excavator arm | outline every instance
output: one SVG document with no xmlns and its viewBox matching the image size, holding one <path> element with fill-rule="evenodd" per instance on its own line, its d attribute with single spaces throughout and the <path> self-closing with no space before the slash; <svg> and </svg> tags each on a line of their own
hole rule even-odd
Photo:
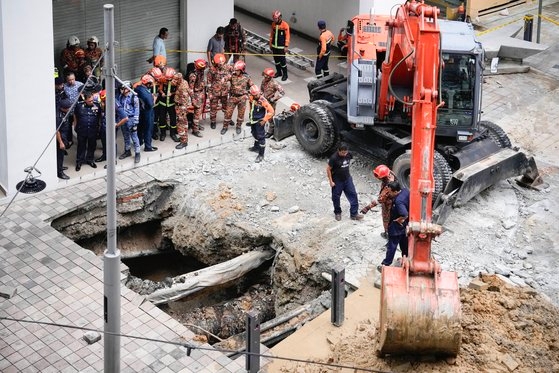
<svg viewBox="0 0 559 373">
<path fill-rule="evenodd" d="M 382 355 L 389 354 L 427 354 L 456 356 L 460 348 L 461 336 L 461 312 L 458 283 L 456 273 L 444 271 L 431 255 L 431 240 L 442 232 L 442 228 L 432 222 L 432 199 L 434 188 L 433 165 L 437 111 L 439 104 L 440 32 L 438 24 L 438 8 L 426 5 L 422 2 L 409 1 L 399 8 L 394 19 L 388 22 L 389 36 L 387 56 L 382 68 L 384 78 L 381 84 L 379 114 L 383 102 L 387 102 L 390 95 L 397 96 L 391 89 L 391 79 L 408 79 L 412 74 L 413 87 L 411 101 L 406 103 L 412 107 L 412 132 L 409 222 L 408 228 L 409 256 L 403 258 L 401 267 L 382 267 L 381 300 L 378 354 Z"/>
</svg>

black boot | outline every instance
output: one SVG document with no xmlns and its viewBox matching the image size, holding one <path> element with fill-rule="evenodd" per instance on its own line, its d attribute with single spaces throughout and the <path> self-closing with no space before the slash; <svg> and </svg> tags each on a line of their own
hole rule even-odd
<svg viewBox="0 0 559 373">
<path fill-rule="evenodd" d="M 119 160 L 120 158 L 121 160 L 131 156 L 131 150 L 125 150 L 124 153 L 123 153 L 119 156 Z"/>
<path fill-rule="evenodd" d="M 135 153 L 134 163 L 139 163 L 140 161 L 140 157 L 141 157 L 139 152 Z"/>
<path fill-rule="evenodd" d="M 281 70 L 277 69 L 276 71 L 276 75 L 275 73 L 274 78 L 277 78 L 282 76 L 282 74 Z"/>
<path fill-rule="evenodd" d="M 259 145 L 259 153 L 256 159 L 255 158 L 255 163 L 259 163 L 264 159 L 265 145 Z"/>
<path fill-rule="evenodd" d="M 213 129 L 217 128 L 216 127 L 216 123 L 215 122 L 211 122 L 210 124 L 210 128 Z"/>
<path fill-rule="evenodd" d="M 285 81 L 288 79 L 287 66 L 283 67 L 282 68 L 282 79 L 280 80 Z"/>
<path fill-rule="evenodd" d="M 161 128 L 159 139 L 160 141 L 164 141 L 166 137 L 166 130 L 162 129 Z"/>
<path fill-rule="evenodd" d="M 182 141 L 181 143 L 177 144 L 175 148 L 178 149 L 182 149 L 186 147 L 187 147 L 188 143 L 186 142 L 183 143 Z"/>
<path fill-rule="evenodd" d="M 254 144 L 254 145 L 248 149 L 249 151 L 254 152 L 259 152 L 259 144 L 256 140 Z"/>
<path fill-rule="evenodd" d="M 170 131 L 170 135 L 171 139 L 175 142 L 180 142 L 180 140 L 177 135 L 177 129 L 175 128 L 176 129 L 171 128 Z"/>
</svg>

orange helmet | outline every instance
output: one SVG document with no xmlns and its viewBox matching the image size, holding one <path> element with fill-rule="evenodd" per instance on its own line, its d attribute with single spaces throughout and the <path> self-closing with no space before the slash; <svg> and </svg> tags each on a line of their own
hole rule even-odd
<svg viewBox="0 0 559 373">
<path fill-rule="evenodd" d="M 80 58 L 85 58 L 85 52 L 81 49 L 79 49 L 74 53 L 75 57 Z"/>
<path fill-rule="evenodd" d="M 292 105 L 291 103 L 290 110 L 293 112 L 295 112 L 300 109 L 300 105 L 297 103 L 293 103 Z"/>
<path fill-rule="evenodd" d="M 101 101 L 104 101 L 106 98 L 106 90 L 101 90 L 99 93 L 99 97 Z"/>
<path fill-rule="evenodd" d="M 259 95 L 261 93 L 260 88 L 256 85 L 252 85 L 249 90 L 250 95 L 255 96 Z"/>
<path fill-rule="evenodd" d="M 146 85 L 150 83 L 153 84 L 155 83 L 155 81 L 154 77 L 149 74 L 146 74 L 142 76 L 141 80 L 142 84 Z"/>
<path fill-rule="evenodd" d="M 176 72 L 176 70 L 174 68 L 168 67 L 165 72 L 164 77 L 169 80 L 171 79 L 175 76 Z"/>
<path fill-rule="evenodd" d="M 280 20 L 278 19 L 282 17 L 282 16 L 281 12 L 278 10 L 274 10 L 272 14 L 272 18 L 274 22 L 275 21 Z"/>
<path fill-rule="evenodd" d="M 234 70 L 237 71 L 244 71 L 246 66 L 245 62 L 241 60 L 238 60 L 234 65 Z"/>
<path fill-rule="evenodd" d="M 207 64 L 206 60 L 202 59 L 198 59 L 194 61 L 194 65 L 196 69 L 200 70 L 204 70 L 207 66 Z"/>
<path fill-rule="evenodd" d="M 265 68 L 262 75 L 264 76 L 267 76 L 273 78 L 275 74 L 274 69 L 270 68 L 266 68 L 266 70 Z"/>
<path fill-rule="evenodd" d="M 153 67 L 148 73 L 156 80 L 160 80 L 163 76 L 163 74 L 160 68 L 156 67 Z"/>
<path fill-rule="evenodd" d="M 220 53 L 219 53 L 215 55 L 213 59 L 214 64 L 219 65 L 223 64 L 226 62 L 226 58 L 224 54 Z"/>
<path fill-rule="evenodd" d="M 154 66 L 157 67 L 165 66 L 167 61 L 166 62 L 166 57 L 165 57 L 161 55 L 157 55 L 154 60 Z"/>
<path fill-rule="evenodd" d="M 390 169 L 385 165 L 381 164 L 374 169 L 373 173 L 376 178 L 381 179 L 389 176 L 390 172 Z"/>
</svg>

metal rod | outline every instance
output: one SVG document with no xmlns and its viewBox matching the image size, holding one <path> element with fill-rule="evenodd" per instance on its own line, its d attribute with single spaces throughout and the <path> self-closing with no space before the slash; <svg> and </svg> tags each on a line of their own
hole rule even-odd
<svg viewBox="0 0 559 373">
<path fill-rule="evenodd" d="M 248 311 L 247 314 L 247 346 L 246 348 L 247 352 L 246 359 L 246 371 L 250 373 L 258 373 L 260 370 L 260 323 L 258 320 L 258 313 L 255 311 Z"/>
<path fill-rule="evenodd" d="M 539 43 L 540 43 L 541 24 L 541 18 L 543 11 L 543 0 L 539 0 L 538 13 L 538 17 L 537 26 L 538 24 L 537 31 L 537 37 L 536 42 Z"/>
<path fill-rule="evenodd" d="M 120 373 L 120 325 L 121 319 L 120 310 L 121 306 L 120 291 L 120 252 L 116 246 L 117 225 L 116 220 L 116 188 L 115 165 L 116 154 L 115 143 L 115 80 L 114 76 L 115 62 L 114 48 L 115 44 L 114 37 L 114 6 L 107 3 L 104 7 L 105 59 L 105 66 L 102 72 L 105 78 L 106 96 L 105 117 L 106 121 L 107 183 L 107 249 L 104 254 L 104 329 L 105 333 L 104 350 L 104 373 Z"/>
<path fill-rule="evenodd" d="M 331 323 L 336 326 L 341 326 L 344 320 L 345 292 L 345 268 L 341 267 L 336 267 L 331 270 L 332 279 L 331 310 Z"/>
</svg>

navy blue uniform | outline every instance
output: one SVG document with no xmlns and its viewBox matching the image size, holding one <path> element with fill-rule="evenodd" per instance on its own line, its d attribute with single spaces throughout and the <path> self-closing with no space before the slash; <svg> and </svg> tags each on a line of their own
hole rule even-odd
<svg viewBox="0 0 559 373">
<path fill-rule="evenodd" d="M 387 245 L 387 251 L 385 259 L 382 261 L 382 265 L 389 266 L 391 265 L 394 258 L 397 247 L 399 245 L 402 252 L 402 256 L 408 256 L 408 238 L 406 234 L 406 228 L 408 224 L 409 208 L 409 190 L 404 188 L 400 192 L 395 198 L 393 202 L 390 214 L 390 222 L 388 228 L 388 233 L 389 239 Z M 406 220 L 401 224 L 395 220 L 401 217 L 406 217 Z"/>
<path fill-rule="evenodd" d="M 154 127 L 154 103 L 153 96 L 149 88 L 143 85 L 140 85 L 135 88 L 135 92 L 136 92 L 140 101 L 140 112 L 138 130 L 138 135 L 140 142 L 145 144 L 145 149 L 152 149 L 152 138 Z"/>
<path fill-rule="evenodd" d="M 346 156 L 340 156 L 337 151 L 329 159 L 328 164 L 331 168 L 332 178 L 335 184 L 332 188 L 332 198 L 334 209 L 334 214 L 338 215 L 342 212 L 340 204 L 340 199 L 343 192 L 350 203 L 350 216 L 354 217 L 358 215 L 358 199 L 356 190 L 349 170 L 350 162 L 353 157 L 351 153 L 348 152 Z"/>
<path fill-rule="evenodd" d="M 69 141 L 68 137 L 68 133 L 71 132 L 71 127 L 69 121 L 69 114 L 65 121 L 63 120 L 67 113 L 63 112 L 58 108 L 56 115 L 56 129 L 60 134 L 65 147 L 68 147 Z M 57 143 L 57 172 L 59 176 L 63 171 L 63 160 L 66 153 L 66 149 L 60 149 L 58 142 Z"/>
<path fill-rule="evenodd" d="M 89 107 L 85 102 L 80 102 L 75 108 L 74 112 L 75 120 L 75 129 L 78 141 L 76 162 L 78 166 L 87 163 L 93 163 L 94 159 L 94 154 L 96 146 L 97 136 L 100 128 L 101 110 L 98 104 L 94 103 Z"/>
<path fill-rule="evenodd" d="M 103 152 L 101 158 L 107 159 L 106 147 L 107 143 L 106 134 L 106 111 L 104 110 L 102 114 L 102 118 L 99 136 L 101 139 Z M 115 123 L 117 123 L 127 116 L 123 109 L 117 101 L 115 101 Z M 117 133 L 117 129 L 115 127 L 115 138 Z M 115 149 L 118 147 L 115 145 Z"/>
</svg>

